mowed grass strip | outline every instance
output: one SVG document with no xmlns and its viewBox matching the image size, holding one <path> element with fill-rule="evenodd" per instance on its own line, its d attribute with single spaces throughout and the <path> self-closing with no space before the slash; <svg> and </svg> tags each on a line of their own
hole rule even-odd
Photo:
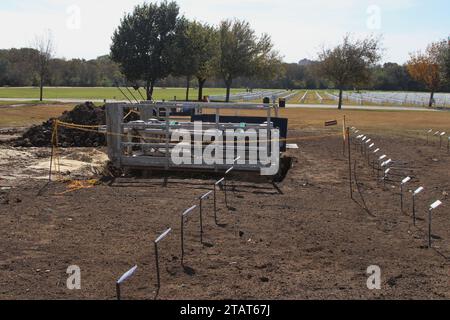
<svg viewBox="0 0 450 320">
<path fill-rule="evenodd" d="M 110 100 L 127 100 L 117 88 L 91 88 L 48 87 L 44 89 L 44 99 L 84 99 L 101 100 L 105 99 Z M 21 99 L 39 99 L 39 88 L 34 88 L 28 87 L 26 88 L 0 88 L 0 98 Z M 186 91 L 184 88 L 155 88 L 154 95 L 154 99 L 159 100 L 172 100 L 176 96 L 179 101 L 185 99 Z M 226 90 L 222 88 L 205 88 L 203 94 L 204 95 L 225 95 Z M 190 99 L 195 101 L 198 97 L 198 90 L 193 87 L 190 91 Z M 142 99 L 140 93 L 131 88 L 130 89 L 131 91 L 136 98 L 140 100 Z M 121 88 L 127 96 L 132 99 L 131 95 L 125 88 Z M 232 93 L 244 92 L 244 89 L 233 89 Z M 145 98 L 145 92 L 142 88 L 140 91 Z"/>
</svg>

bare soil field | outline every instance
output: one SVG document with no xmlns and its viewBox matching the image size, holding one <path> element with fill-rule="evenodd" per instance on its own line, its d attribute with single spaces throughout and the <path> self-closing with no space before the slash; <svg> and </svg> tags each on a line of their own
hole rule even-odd
<svg viewBox="0 0 450 320">
<path fill-rule="evenodd" d="M 191 178 L 172 176 L 165 182 L 162 176 L 154 176 L 149 179 L 125 178 L 100 183 L 93 187 L 70 192 L 66 183 L 54 182 L 47 186 L 44 180 L 17 179 L 12 188 L 2 188 L 0 199 L 0 299 L 115 299 L 115 280 L 133 265 L 138 264 L 138 272 L 122 288 L 123 299 L 450 299 L 450 222 L 448 196 L 450 189 L 450 156 L 434 144 L 426 145 L 426 141 L 415 134 L 423 127 L 444 126 L 449 123 L 446 115 L 426 120 L 429 115 L 415 115 L 410 128 L 408 121 L 398 122 L 402 115 L 381 112 L 365 113 L 380 119 L 377 124 L 362 113 L 348 112 L 351 124 L 364 129 L 386 155 L 401 162 L 413 179 L 407 189 L 423 186 L 427 189 L 418 202 L 418 225 L 414 228 L 411 216 L 411 195 L 405 197 L 405 213 L 400 212 L 399 184 L 385 188 L 376 179 L 365 159 L 352 148 L 357 170 L 358 186 L 369 210 L 362 209 L 360 195 L 354 185 L 356 203 L 349 195 L 348 160 L 342 154 L 342 141 L 338 129 L 324 130 L 322 119 L 331 120 L 336 115 L 330 111 L 308 113 L 302 110 L 291 122 L 290 137 L 301 149 L 289 151 L 295 162 L 284 181 L 278 185 L 282 194 L 270 184 L 235 179 L 230 183 L 229 208 L 225 206 L 223 192 L 218 192 L 219 226 L 214 225 L 212 199 L 204 203 L 204 245 L 200 244 L 198 211 L 189 220 L 185 233 L 186 248 L 185 267 L 181 267 L 180 230 L 180 215 L 186 209 L 198 203 L 197 198 L 211 189 L 216 177 Z M 162 288 L 157 296 L 153 240 L 169 226 L 174 230 L 160 245 Z M 445 204 L 435 212 L 433 221 L 434 249 L 426 249 L 427 206 L 439 198 Z M 82 289 L 73 291 L 66 289 L 67 268 L 72 265 L 80 266 L 82 276 Z M 367 267 L 378 264 L 382 271 L 382 290 L 367 290 Z M 14 170 L 14 158 L 1 164 Z M 396 130 L 388 131 L 388 124 L 397 122 Z M 291 117 L 295 111 L 285 111 Z"/>
</svg>

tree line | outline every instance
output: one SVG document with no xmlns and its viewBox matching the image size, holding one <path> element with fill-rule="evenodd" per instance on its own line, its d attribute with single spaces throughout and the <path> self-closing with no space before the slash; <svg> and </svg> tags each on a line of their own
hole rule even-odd
<svg viewBox="0 0 450 320">
<path fill-rule="evenodd" d="M 202 100 L 204 87 L 226 87 L 226 97 L 229 101 L 231 87 L 254 88 L 313 89 L 338 89 L 341 97 L 344 90 L 431 91 L 430 104 L 433 105 L 433 94 L 438 91 L 450 91 L 450 41 L 444 40 L 430 44 L 426 51 L 411 54 L 410 60 L 402 66 L 396 63 L 380 64 L 383 52 L 380 38 L 370 37 L 363 39 L 354 39 L 348 34 L 339 45 L 321 50 L 314 61 L 304 59 L 297 63 L 284 63 L 268 34 L 257 35 L 248 22 L 237 20 L 224 20 L 216 26 L 189 20 L 180 14 L 180 8 L 176 2 L 163 1 L 159 3 L 146 3 L 136 6 L 132 12 L 125 14 L 113 35 L 110 54 L 91 60 L 75 59 L 69 60 L 53 58 L 51 36 L 38 37 L 33 48 L 0 50 L 0 86 L 41 86 L 41 97 L 43 85 L 60 86 L 106 87 L 111 86 L 143 86 L 146 90 L 148 99 L 152 99 L 154 87 L 186 87 L 186 101 L 192 87 L 198 88 L 198 99 Z"/>
<path fill-rule="evenodd" d="M 113 86 L 115 82 L 122 83 L 125 79 L 116 63 L 115 63 L 106 55 L 93 60 L 75 59 L 68 60 L 57 58 L 50 59 L 47 69 L 50 70 L 43 75 L 45 84 L 49 86 L 91 87 L 95 86 L 102 87 L 108 87 Z M 42 69 L 38 69 L 39 59 L 39 51 L 33 48 L 16 49 L 0 50 L 0 86 L 34 86 L 38 87 L 40 83 L 40 77 L 39 73 Z"/>
</svg>

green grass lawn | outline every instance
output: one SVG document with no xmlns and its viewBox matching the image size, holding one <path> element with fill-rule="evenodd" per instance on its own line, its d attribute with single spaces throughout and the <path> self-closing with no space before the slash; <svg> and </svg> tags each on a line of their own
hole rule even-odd
<svg viewBox="0 0 450 320">
<path fill-rule="evenodd" d="M 44 89 L 44 99 L 88 99 L 127 100 L 117 88 L 64 88 L 50 87 Z M 0 88 L 0 98 L 22 99 L 39 99 L 39 88 Z M 157 100 L 172 100 L 176 96 L 178 100 L 183 100 L 185 97 L 185 89 L 181 88 L 155 88 L 154 97 Z M 203 95 L 223 95 L 226 93 L 225 89 L 219 88 L 205 88 Z M 191 89 L 190 94 L 190 100 L 196 100 L 198 95 L 198 90 L 194 89 Z M 131 90 L 137 99 L 142 99 L 138 92 Z M 231 93 L 236 93 L 244 91 L 243 89 L 233 89 Z M 126 89 L 122 88 L 126 95 L 131 98 L 131 96 Z M 140 93 L 145 97 L 144 91 L 142 88 Z"/>
</svg>

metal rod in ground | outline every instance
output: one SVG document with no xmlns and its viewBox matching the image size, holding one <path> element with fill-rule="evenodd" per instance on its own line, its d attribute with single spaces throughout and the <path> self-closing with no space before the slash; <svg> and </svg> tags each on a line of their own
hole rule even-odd
<svg viewBox="0 0 450 320">
<path fill-rule="evenodd" d="M 353 187 L 352 178 L 352 173 L 351 154 L 351 147 L 350 134 L 350 130 L 347 126 L 346 131 L 348 143 L 348 155 L 349 173 L 350 196 L 353 201 L 353 192 L 352 185 Z"/>
<path fill-rule="evenodd" d="M 168 236 L 168 235 L 172 230 L 173 229 L 169 228 L 155 240 L 154 244 L 155 252 L 155 260 L 157 275 L 157 286 L 158 292 L 161 287 L 160 270 L 159 263 L 158 244 L 161 241 Z"/>
<path fill-rule="evenodd" d="M 209 197 L 213 192 L 214 191 L 209 191 L 209 192 L 200 197 L 199 201 L 200 201 L 199 205 L 200 225 L 200 240 L 203 245 L 203 236 L 204 232 L 203 227 L 203 201 L 209 198 Z"/>
<path fill-rule="evenodd" d="M 184 217 L 182 214 L 181 219 L 181 264 L 183 267 L 184 263 Z"/>
<path fill-rule="evenodd" d="M 116 296 L 118 301 L 122 300 L 121 299 L 121 291 L 120 284 L 118 283 L 116 283 Z"/>
<path fill-rule="evenodd" d="M 200 229 L 200 241 L 203 245 L 203 200 L 204 199 L 200 198 L 199 209 L 200 213 L 199 211 Z"/>
<path fill-rule="evenodd" d="M 216 184 L 214 184 L 214 191 L 213 189 L 214 197 L 214 214 L 215 224 L 218 225 L 217 216 L 217 197 Z"/>
<path fill-rule="evenodd" d="M 158 291 L 161 287 L 160 273 L 159 262 L 158 248 L 158 244 L 156 241 L 155 243 L 155 261 L 156 265 L 157 279 L 157 285 Z"/>
<path fill-rule="evenodd" d="M 432 246 L 432 209 L 429 209 L 428 230 L 428 248 L 431 248 Z"/>
<path fill-rule="evenodd" d="M 228 209 L 227 189 L 227 180 L 225 175 L 223 182 L 223 186 L 225 198 L 225 204 Z"/>
<path fill-rule="evenodd" d="M 415 195 L 414 193 L 412 197 L 413 209 L 413 225 L 416 226 L 416 206 L 415 199 Z"/>
<path fill-rule="evenodd" d="M 184 225 L 185 217 L 186 217 L 194 211 L 197 207 L 198 206 L 194 206 L 190 208 L 183 213 L 182 212 L 181 219 L 181 263 L 183 267 L 184 265 L 184 258 L 185 254 L 184 245 Z"/>
<path fill-rule="evenodd" d="M 403 197 L 403 184 L 401 184 L 400 200 L 401 202 L 401 211 L 403 214 L 404 210 Z"/>
</svg>

